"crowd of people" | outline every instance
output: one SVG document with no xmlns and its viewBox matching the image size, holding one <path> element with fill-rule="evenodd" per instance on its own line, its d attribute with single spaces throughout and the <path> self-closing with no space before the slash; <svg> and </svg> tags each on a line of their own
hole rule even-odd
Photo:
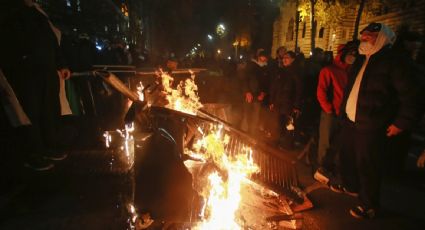
<svg viewBox="0 0 425 230">
<path fill-rule="evenodd" d="M 423 118 L 424 112 L 424 66 L 418 53 L 422 41 L 420 35 L 402 29 L 398 39 L 393 31 L 383 23 L 372 23 L 361 31 L 360 40 L 348 42 L 339 46 L 335 58 L 319 48 L 315 49 L 311 58 L 305 59 L 303 54 L 289 51 L 282 47 L 276 50 L 276 60 L 268 60 L 268 55 L 262 50 L 258 50 L 253 59 L 238 65 L 238 71 L 242 71 L 240 90 L 245 99 L 242 107 L 238 106 L 241 116 L 237 118 L 235 124 L 255 137 L 260 137 L 281 148 L 288 150 L 292 149 L 297 141 L 297 133 L 309 130 L 311 135 L 317 135 L 318 141 L 317 156 L 315 160 L 314 175 L 315 179 L 328 185 L 332 191 L 348 194 L 359 198 L 359 205 L 350 210 L 351 215 L 358 218 L 373 218 L 379 208 L 380 190 L 382 168 L 393 167 L 391 171 L 396 172 L 402 170 L 408 152 L 410 134 Z M 418 159 L 418 166 L 423 167 L 425 152 Z"/>
<path fill-rule="evenodd" d="M 296 147 L 302 132 L 318 138 L 317 158 L 315 162 L 315 178 L 329 185 L 332 190 L 358 197 L 360 204 L 349 211 L 354 217 L 373 218 L 379 207 L 382 155 L 385 150 L 401 160 L 406 156 L 409 144 L 410 133 L 424 116 L 424 74 L 423 53 L 418 53 L 421 37 L 413 32 L 401 31 L 397 39 L 395 33 L 383 23 L 372 23 L 361 31 L 360 40 L 348 42 L 339 46 L 335 57 L 319 48 L 314 49 L 311 57 L 305 58 L 303 53 L 291 51 L 284 47 L 278 48 L 275 60 L 263 49 L 257 49 L 250 60 L 241 59 L 233 68 L 231 90 L 234 96 L 231 123 L 255 137 L 260 137 L 279 148 L 291 150 Z M 61 33 L 52 23 L 45 12 L 31 0 L 17 1 L 16 12 L 1 28 L 6 36 L 1 36 L 0 71 L 3 109 L 2 114 L 25 144 L 21 150 L 25 155 L 25 166 L 38 171 L 44 171 L 55 167 L 53 162 L 65 159 L 66 155 L 63 149 L 64 141 L 59 131 L 62 116 L 69 114 L 69 106 L 59 96 L 61 87 L 71 75 L 70 68 L 74 71 L 88 71 L 100 56 L 105 64 L 118 64 L 125 65 L 144 62 L 138 52 L 126 49 L 124 41 L 117 40 L 99 56 L 95 47 L 84 33 L 72 42 L 62 38 Z M 165 66 L 171 71 L 177 68 L 178 61 L 171 57 Z M 418 160 L 418 167 L 425 167 L 425 152 Z M 13 96 L 8 89 L 12 89 L 18 101 L 8 100 Z M 66 65 L 64 55 L 68 61 Z"/>
</svg>

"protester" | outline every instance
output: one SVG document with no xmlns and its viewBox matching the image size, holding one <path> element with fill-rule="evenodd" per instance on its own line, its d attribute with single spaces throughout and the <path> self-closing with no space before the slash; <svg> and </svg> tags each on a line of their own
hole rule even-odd
<svg viewBox="0 0 425 230">
<path fill-rule="evenodd" d="M 279 47 L 276 51 L 275 66 L 279 68 L 282 68 L 283 66 L 283 58 L 287 51 L 287 48 L 283 46 Z"/>
<path fill-rule="evenodd" d="M 409 65 L 394 52 L 391 47 L 395 40 L 395 34 L 387 25 L 379 23 L 371 23 L 361 31 L 361 42 L 359 46 L 360 56 L 356 60 L 350 73 L 346 92 L 342 105 L 341 117 L 343 118 L 341 134 L 341 172 L 343 185 L 330 186 L 332 190 L 353 195 L 358 193 L 360 204 L 349 211 L 352 216 L 358 218 L 374 218 L 379 207 L 381 177 L 380 172 L 381 165 L 380 156 L 382 152 L 385 139 L 394 137 L 406 130 L 410 130 L 419 118 L 420 112 L 419 86 L 415 82 Z"/>
<path fill-rule="evenodd" d="M 15 92 L 25 112 L 31 121 L 31 125 L 19 128 L 19 136 L 25 144 L 22 151 L 26 153 L 26 161 L 25 166 L 40 171 L 52 169 L 54 165 L 50 160 L 61 160 L 67 156 L 57 149 L 57 130 L 61 110 L 59 100 L 59 76 L 64 79 L 70 78 L 70 72 L 64 65 L 60 53 L 59 45 L 61 40 L 61 33 L 52 23 L 42 9 L 34 1 L 27 0 L 16 3 L 16 12 L 1 25 L 2 34 L 9 34 L 1 38 L 1 67 Z"/>
<path fill-rule="evenodd" d="M 279 69 L 279 73 L 274 80 L 272 84 L 271 91 L 270 110 L 274 112 L 273 124 L 270 126 L 275 128 L 272 136 L 281 135 L 281 140 L 279 145 L 285 149 L 293 149 L 294 119 L 299 115 L 302 95 L 302 78 L 299 74 L 299 70 L 295 64 L 295 53 L 289 50 L 284 56 L 282 60 L 284 67 Z"/>
<path fill-rule="evenodd" d="M 262 103 L 264 102 L 267 92 L 269 88 L 269 69 L 267 64 L 268 58 L 267 54 L 265 53 L 263 49 L 259 49 L 256 54 L 254 58 L 247 64 L 246 77 L 243 88 L 244 88 L 245 98 L 244 109 L 244 113 L 247 119 L 248 123 L 247 131 L 252 135 L 257 135 L 259 130 L 263 124 L 263 121 L 260 121 L 260 116 L 262 107 Z"/>
<path fill-rule="evenodd" d="M 404 180 L 405 171 L 404 168 L 411 144 L 411 139 L 412 131 L 414 132 L 418 130 L 407 130 L 388 140 L 386 147 L 387 157 L 384 158 L 384 170 L 386 178 L 395 182 L 400 182 Z M 425 74 L 425 69 L 416 62 L 419 50 L 422 43 L 422 36 L 418 33 L 410 30 L 406 27 L 401 27 L 397 33 L 397 39 L 393 46 L 394 52 L 396 52 L 398 56 L 407 62 L 416 78 L 421 79 Z M 425 93 L 422 93 L 422 98 L 425 98 Z"/>
<path fill-rule="evenodd" d="M 335 163 L 335 152 L 330 151 L 330 145 L 335 135 L 337 119 L 336 118 L 340 113 L 340 107 L 343 97 L 343 93 L 347 83 L 347 73 L 349 68 L 354 62 L 356 56 L 357 46 L 357 42 L 350 42 L 345 45 L 340 45 L 332 65 L 325 66 L 320 72 L 317 90 L 317 99 L 319 102 L 322 110 L 321 113 L 319 132 L 318 150 L 317 157 L 318 169 L 314 175 L 315 179 L 328 183 L 332 173 L 335 174 L 334 161 Z"/>
</svg>

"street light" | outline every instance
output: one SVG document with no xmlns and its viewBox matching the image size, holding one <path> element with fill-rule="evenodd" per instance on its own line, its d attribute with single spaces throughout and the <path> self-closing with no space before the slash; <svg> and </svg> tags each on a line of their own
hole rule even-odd
<svg viewBox="0 0 425 230">
<path fill-rule="evenodd" d="M 211 40 L 209 41 L 213 40 L 213 36 L 209 34 L 207 35 L 208 39 L 209 40 Z"/>
<path fill-rule="evenodd" d="M 218 36 L 223 37 L 226 31 L 226 26 L 225 28 L 224 24 L 221 23 L 217 25 L 216 31 L 217 35 L 220 35 Z"/>
<path fill-rule="evenodd" d="M 219 48 L 217 51 L 218 54 L 221 54 L 221 50 Z"/>
</svg>

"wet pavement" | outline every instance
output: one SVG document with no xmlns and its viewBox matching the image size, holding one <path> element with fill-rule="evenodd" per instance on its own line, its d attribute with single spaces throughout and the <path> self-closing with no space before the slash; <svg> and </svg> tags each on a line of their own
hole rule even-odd
<svg viewBox="0 0 425 230">
<path fill-rule="evenodd" d="M 107 167 L 102 170 L 97 170 L 82 166 L 87 159 L 81 160 L 78 154 L 71 152 L 69 158 L 57 164 L 55 168 L 48 172 L 34 172 L 24 168 L 18 159 L 10 159 L 2 161 L 2 190 L 0 196 L 0 229 L 75 229 L 79 230 L 88 229 L 126 229 L 128 218 L 125 206 L 131 197 L 131 188 L 128 181 L 129 175 L 124 173 L 108 173 Z M 300 183 L 314 205 L 313 209 L 302 212 L 303 218 L 303 229 L 425 229 L 425 188 L 424 171 L 415 171 L 414 160 L 412 156 L 408 158 L 407 166 L 408 172 L 402 180 L 394 180 L 387 177 L 382 186 L 382 210 L 378 218 L 371 220 L 360 220 L 352 218 L 347 211 L 356 204 L 356 199 L 342 194 L 336 194 L 314 180 L 310 166 L 306 165 L 303 159 L 296 162 Z M 295 151 L 286 153 L 295 159 L 299 152 Z"/>
</svg>

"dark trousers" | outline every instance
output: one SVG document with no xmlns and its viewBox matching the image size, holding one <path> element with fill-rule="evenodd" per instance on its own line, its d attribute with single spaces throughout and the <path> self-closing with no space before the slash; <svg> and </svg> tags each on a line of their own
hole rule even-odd
<svg viewBox="0 0 425 230">
<path fill-rule="evenodd" d="M 11 85 L 15 92 L 24 110 L 31 122 L 31 125 L 21 127 L 17 128 L 17 136 L 23 144 L 21 151 L 28 155 L 26 157 L 39 157 L 48 150 L 56 147 L 57 131 L 60 115 L 59 92 L 59 79 L 56 70 L 46 71 L 42 71 L 37 69 L 31 72 L 32 66 L 23 65 L 20 69 L 15 69 L 12 71 L 5 71 L 5 75 L 9 77 Z"/>
<path fill-rule="evenodd" d="M 288 130 L 288 126 L 291 122 L 294 127 L 295 127 L 294 121 L 292 116 L 286 114 L 282 114 L 281 113 L 280 118 L 281 123 L 283 126 L 281 134 L 281 139 L 280 143 L 282 147 L 289 149 L 292 149 L 294 146 L 294 144 L 295 130 Z"/>
<path fill-rule="evenodd" d="M 379 198 L 381 178 L 380 171 L 381 164 L 380 159 L 380 155 L 384 147 L 385 135 L 385 130 L 359 130 L 354 124 L 349 121 L 344 121 L 341 128 L 340 139 L 341 137 L 340 148 L 341 172 L 342 182 L 349 190 L 359 192 L 359 196 L 360 200 L 365 207 L 376 208 L 379 206 Z"/>
<path fill-rule="evenodd" d="M 334 114 L 328 114 L 323 111 L 322 110 L 321 114 L 319 130 L 319 137 L 318 144 L 317 161 L 320 166 L 324 167 L 328 170 L 332 170 L 335 160 L 336 154 L 337 152 L 331 150 L 331 143 L 334 139 L 336 130 L 336 118 Z"/>
<path fill-rule="evenodd" d="M 245 103 L 243 104 L 244 112 L 244 119 L 246 119 L 246 122 L 247 126 L 245 130 L 250 134 L 254 136 L 258 135 L 258 131 L 262 125 L 260 120 L 261 110 L 261 104 L 255 101 L 251 103 Z"/>
<path fill-rule="evenodd" d="M 385 164 L 383 171 L 386 178 L 398 180 L 402 180 L 404 175 L 404 171 L 405 165 L 407 159 L 410 146 L 411 138 L 411 131 L 404 131 L 396 136 L 388 138 L 388 139 L 385 151 L 386 155 L 383 159 L 383 163 Z"/>
</svg>

